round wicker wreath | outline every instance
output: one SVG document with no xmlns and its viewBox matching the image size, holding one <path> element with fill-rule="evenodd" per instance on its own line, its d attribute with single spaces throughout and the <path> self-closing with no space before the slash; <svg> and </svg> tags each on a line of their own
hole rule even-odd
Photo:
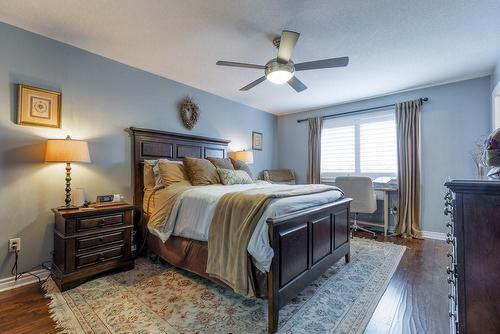
<svg viewBox="0 0 500 334">
<path fill-rule="evenodd" d="M 194 127 L 197 122 L 199 118 L 199 108 L 197 104 L 193 102 L 192 98 L 187 97 L 181 101 L 180 104 L 180 110 L 181 118 L 183 123 L 186 128 L 191 129 Z"/>
</svg>

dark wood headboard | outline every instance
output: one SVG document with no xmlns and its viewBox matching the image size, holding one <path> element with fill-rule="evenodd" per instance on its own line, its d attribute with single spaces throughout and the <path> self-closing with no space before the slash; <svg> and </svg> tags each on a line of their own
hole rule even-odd
<svg viewBox="0 0 500 334">
<path fill-rule="evenodd" d="M 142 207 L 142 203 L 144 194 L 143 175 L 143 166 L 144 160 L 152 160 L 165 158 L 171 160 L 181 160 L 185 157 L 194 157 L 198 158 L 217 157 L 223 158 L 227 157 L 227 153 L 229 140 L 175 133 L 157 130 L 130 127 L 129 130 L 132 140 L 132 166 L 133 192 L 134 196 L 133 201 L 135 205 Z"/>
</svg>

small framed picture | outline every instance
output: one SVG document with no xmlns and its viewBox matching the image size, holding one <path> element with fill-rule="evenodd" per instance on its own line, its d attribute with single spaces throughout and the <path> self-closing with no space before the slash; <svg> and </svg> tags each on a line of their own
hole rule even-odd
<svg viewBox="0 0 500 334">
<path fill-rule="evenodd" d="M 263 147 L 263 134 L 258 132 L 252 132 L 252 149 L 255 150 L 259 150 L 261 151 Z"/>
<path fill-rule="evenodd" d="M 25 85 L 19 83 L 18 98 L 18 111 L 17 124 L 23 125 L 61 128 L 61 93 Z"/>
</svg>

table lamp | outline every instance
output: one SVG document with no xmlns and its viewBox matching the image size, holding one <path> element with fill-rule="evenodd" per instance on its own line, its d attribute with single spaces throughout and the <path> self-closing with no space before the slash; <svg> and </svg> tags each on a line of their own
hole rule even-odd
<svg viewBox="0 0 500 334">
<path fill-rule="evenodd" d="M 68 135 L 66 139 L 48 139 L 46 148 L 45 161 L 48 162 L 62 162 L 66 163 L 66 179 L 65 177 L 66 185 L 65 190 L 66 194 L 65 201 L 65 206 L 58 208 L 59 210 L 72 209 L 77 208 L 71 205 L 71 162 L 78 162 L 89 163 L 91 162 L 89 154 L 88 144 L 86 141 L 78 140 L 73 140 Z"/>
<path fill-rule="evenodd" d="M 239 160 L 247 164 L 253 164 L 254 160 L 253 157 L 253 153 L 252 151 L 248 151 L 242 150 L 244 151 L 236 151 L 231 153 L 231 155 L 234 160 Z"/>
</svg>

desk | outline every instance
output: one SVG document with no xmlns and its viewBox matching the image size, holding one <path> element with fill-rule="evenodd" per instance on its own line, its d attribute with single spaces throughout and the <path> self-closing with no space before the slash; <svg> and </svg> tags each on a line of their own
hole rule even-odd
<svg viewBox="0 0 500 334">
<path fill-rule="evenodd" d="M 391 192 L 398 192 L 398 187 L 394 185 L 386 184 L 374 183 L 374 190 L 377 192 L 382 192 L 383 194 L 384 208 L 384 222 L 383 226 L 384 232 L 384 236 L 387 236 L 388 227 L 389 223 L 389 216 L 390 212 L 389 203 L 389 196 Z M 371 223 L 368 225 L 379 226 L 381 225 L 375 224 L 371 224 Z"/>
</svg>

